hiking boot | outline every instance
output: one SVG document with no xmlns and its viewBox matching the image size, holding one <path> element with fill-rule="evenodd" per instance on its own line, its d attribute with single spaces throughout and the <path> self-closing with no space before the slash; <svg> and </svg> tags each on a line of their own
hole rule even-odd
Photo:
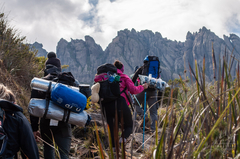
<svg viewBox="0 0 240 159">
<path fill-rule="evenodd" d="M 136 119 L 134 120 L 141 120 L 143 117 L 139 115 L 136 115 Z"/>
<path fill-rule="evenodd" d="M 146 129 L 146 133 L 151 134 L 152 134 L 156 131 L 151 129 L 150 129 Z"/>
<path fill-rule="evenodd" d="M 130 137 L 126 138 L 128 139 L 124 138 L 124 141 L 125 145 L 132 139 Z M 122 136 L 119 140 L 119 141 L 120 146 L 123 141 L 122 140 Z"/>
<path fill-rule="evenodd" d="M 149 119 L 146 115 L 145 120 L 145 127 L 149 121 Z M 142 121 L 140 125 L 140 127 L 143 127 L 143 121 L 144 123 L 143 119 L 144 120 L 143 118 Z"/>
<path fill-rule="evenodd" d="M 122 136 L 119 140 L 119 141 L 120 146 L 123 141 Z M 126 138 L 124 138 L 124 143 L 126 143 Z"/>
</svg>

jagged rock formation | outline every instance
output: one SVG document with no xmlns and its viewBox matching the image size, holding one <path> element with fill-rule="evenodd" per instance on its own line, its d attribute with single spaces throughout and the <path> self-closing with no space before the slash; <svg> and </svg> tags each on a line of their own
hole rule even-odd
<svg viewBox="0 0 240 159">
<path fill-rule="evenodd" d="M 39 56 L 45 56 L 45 58 L 48 52 L 44 49 L 43 50 L 43 45 L 37 42 L 36 42 L 32 44 L 29 44 L 29 45 L 32 51 L 33 50 L 38 50 L 37 55 L 37 56 L 41 57 Z"/>
<path fill-rule="evenodd" d="M 115 59 L 117 59 L 123 62 L 125 66 L 125 73 L 129 75 L 133 73 L 135 66 L 141 66 L 146 55 L 157 55 L 161 61 L 161 67 L 162 71 L 161 75 L 162 79 L 166 81 L 177 78 L 181 75 L 182 77 L 189 76 L 189 65 L 194 68 L 194 59 L 198 61 L 199 66 L 202 66 L 204 56 L 206 60 L 206 76 L 209 81 L 213 80 L 213 77 L 218 75 L 213 73 L 212 56 L 212 43 L 215 52 L 217 68 L 219 67 L 219 63 L 222 63 L 222 59 L 225 53 L 229 55 L 233 52 L 233 55 L 238 59 L 240 59 L 240 40 L 237 35 L 231 34 L 230 37 L 224 35 L 224 39 L 221 39 L 208 29 L 204 27 L 197 32 L 193 33 L 188 32 L 186 36 L 186 42 L 181 42 L 173 41 L 163 37 L 159 32 L 154 33 L 148 30 L 137 32 L 133 29 L 131 31 L 126 29 L 119 31 L 117 35 L 103 52 L 102 47 L 95 43 L 94 39 L 89 36 L 85 36 L 85 41 L 81 40 L 72 40 L 68 42 L 62 38 L 58 43 L 57 48 L 57 56 L 61 59 L 62 63 L 70 66 L 65 71 L 71 71 L 75 77 L 79 80 L 80 83 L 87 83 L 92 84 L 95 73 L 98 66 L 106 62 L 113 63 Z M 232 66 L 232 71 L 235 71 L 238 62 L 234 62 Z M 183 73 L 186 69 L 186 74 Z"/>
<path fill-rule="evenodd" d="M 106 61 L 103 57 L 104 57 L 104 52 L 101 47 L 101 46 L 96 44 L 94 40 L 94 39 L 89 36 L 85 36 L 85 41 L 81 40 L 75 40 L 71 39 L 71 42 L 67 42 L 66 40 L 62 39 L 58 42 L 57 49 L 57 55 L 60 60 L 62 65 L 69 65 L 69 68 L 66 69 L 66 71 L 71 71 L 72 73 L 75 77 L 81 83 L 87 83 L 91 84 L 93 83 L 93 79 L 96 72 L 97 67 Z"/>
</svg>

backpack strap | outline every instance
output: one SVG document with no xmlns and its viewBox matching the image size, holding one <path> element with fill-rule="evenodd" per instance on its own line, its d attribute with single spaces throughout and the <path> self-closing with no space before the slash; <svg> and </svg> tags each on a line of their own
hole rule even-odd
<svg viewBox="0 0 240 159">
<path fill-rule="evenodd" d="M 45 111 L 43 117 L 45 119 L 49 108 L 49 104 L 51 96 L 50 94 L 52 82 L 49 82 L 48 90 L 46 92 L 46 106 Z"/>
<path fill-rule="evenodd" d="M 66 123 L 68 123 L 70 116 L 70 110 L 67 110 L 68 114 L 67 113 Z"/>
<path fill-rule="evenodd" d="M 140 66 L 134 74 L 132 78 L 133 83 L 135 83 L 137 80 L 139 74 L 142 74 L 143 68 L 145 66 L 141 66 L 141 68 Z"/>
<path fill-rule="evenodd" d="M 127 93 L 126 94 L 127 87 L 125 87 L 123 91 L 120 92 L 120 94 L 125 93 L 126 96 L 131 106 L 132 111 L 134 112 L 133 106 L 129 97 Z"/>
<path fill-rule="evenodd" d="M 68 123 L 70 115 L 70 110 L 66 109 L 64 109 L 64 116 L 63 114 L 62 122 L 64 122 Z M 65 119 L 66 117 L 66 121 Z"/>
</svg>

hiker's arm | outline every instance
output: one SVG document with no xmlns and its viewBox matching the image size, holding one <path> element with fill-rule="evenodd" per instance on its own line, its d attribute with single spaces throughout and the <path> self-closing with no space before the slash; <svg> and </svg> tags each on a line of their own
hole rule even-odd
<svg viewBox="0 0 240 159">
<path fill-rule="evenodd" d="M 40 132 L 38 131 L 39 127 L 39 123 L 38 125 L 39 121 L 39 118 L 34 116 L 30 115 L 30 120 L 33 133 L 34 137 L 36 141 L 36 142 L 40 142 L 39 141 L 38 137 L 40 137 Z"/>
<path fill-rule="evenodd" d="M 33 132 L 38 131 L 39 121 L 39 117 L 37 117 L 30 115 L 30 119 L 32 130 Z"/>
<path fill-rule="evenodd" d="M 39 117 L 37 117 L 30 115 L 30 119 L 31 125 L 33 132 L 39 131 L 38 130 Z M 32 89 L 31 93 L 31 97 L 29 98 L 41 98 L 38 91 L 33 89 Z"/>
<path fill-rule="evenodd" d="M 37 117 L 30 115 L 30 119 L 32 130 L 35 134 L 37 133 L 39 125 L 39 117 Z M 33 89 L 31 92 L 31 98 L 35 98 L 44 99 L 45 98 L 45 94 L 43 93 L 39 93 L 39 91 Z"/>
<path fill-rule="evenodd" d="M 141 74 L 143 67 L 139 67 L 141 68 L 138 68 L 136 72 L 134 74 L 132 78 L 133 83 L 135 83 L 137 79 L 139 74 Z"/>
<path fill-rule="evenodd" d="M 144 89 L 145 88 L 141 85 L 137 86 L 136 87 L 130 78 L 127 78 L 126 81 L 126 86 L 128 90 L 129 90 L 131 94 L 136 94 L 141 93 Z"/>
</svg>

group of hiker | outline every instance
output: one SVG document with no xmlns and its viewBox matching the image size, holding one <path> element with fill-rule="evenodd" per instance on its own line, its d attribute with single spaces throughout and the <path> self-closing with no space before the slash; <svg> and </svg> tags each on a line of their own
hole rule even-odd
<svg viewBox="0 0 240 159">
<path fill-rule="evenodd" d="M 139 116 L 143 117 L 145 113 L 141 105 L 146 104 L 150 106 L 151 130 L 155 131 L 155 124 L 157 120 L 157 111 L 158 107 L 157 96 L 157 90 L 154 88 L 149 88 L 149 83 L 139 83 L 139 75 L 146 75 L 150 74 L 155 78 L 159 78 L 159 63 L 150 63 L 152 56 L 149 56 L 144 59 L 144 65 L 137 69 L 132 78 L 125 74 L 124 73 L 124 66 L 122 62 L 116 59 L 113 64 L 108 64 L 103 66 L 99 66 L 94 80 L 95 82 L 92 87 L 92 101 L 94 101 L 101 105 L 101 110 L 110 128 L 113 148 L 116 144 L 116 137 L 114 131 L 114 126 L 123 125 L 123 132 L 119 142 L 126 142 L 133 130 L 133 117 L 130 107 L 134 108 Z M 36 144 L 39 140 L 43 141 L 44 147 L 44 159 L 55 159 L 55 150 L 54 145 L 57 145 L 61 159 L 65 159 L 69 158 L 72 130 L 72 125 L 64 121 L 58 121 L 46 118 L 46 114 L 42 117 L 38 117 L 30 114 L 30 124 L 23 114 L 22 108 L 16 104 L 14 94 L 6 87 L 2 84 L 0 84 L 0 136 L 2 142 L 0 156 L 4 156 L 6 158 L 17 158 L 17 153 L 20 149 L 21 151 L 22 158 L 38 159 L 39 155 L 38 148 Z M 61 73 L 61 62 L 53 51 L 47 54 L 47 62 L 46 60 L 43 80 L 52 81 Z M 51 87 L 50 84 L 47 92 L 31 89 L 31 98 L 45 99 L 49 95 L 48 92 Z M 69 83 L 65 83 L 65 81 L 58 80 L 57 82 L 78 87 L 79 83 L 76 81 L 72 81 Z M 112 97 L 108 99 L 103 92 L 112 92 Z M 97 99 L 93 99 L 94 93 L 97 93 Z M 150 67 L 152 64 L 154 68 L 151 73 Z M 155 56 L 153 61 L 160 61 Z M 134 95 L 134 98 L 132 102 L 130 95 Z M 64 119 L 65 117 L 65 110 L 64 112 Z M 94 89 L 97 87 L 96 92 Z M 65 118 L 69 118 L 69 115 Z"/>
<path fill-rule="evenodd" d="M 158 57 L 152 56 L 147 56 L 144 60 L 144 64 L 139 68 L 135 72 L 131 79 L 128 75 L 124 74 L 124 66 L 122 62 L 118 60 L 114 60 L 113 66 L 110 64 L 104 64 L 98 67 L 97 74 L 94 79 L 95 83 L 93 86 L 95 91 L 95 87 L 99 87 L 97 90 L 100 97 L 95 100 L 95 96 L 92 95 L 92 101 L 100 104 L 102 111 L 102 113 L 106 119 L 107 123 L 109 126 L 111 135 L 112 143 L 113 148 L 118 147 L 117 142 L 122 143 L 127 141 L 133 130 L 133 118 L 130 106 L 131 105 L 133 112 L 135 108 L 137 113 L 142 119 L 150 120 L 145 114 L 144 109 L 140 107 L 148 104 L 149 108 L 151 121 L 150 132 L 155 131 L 155 127 L 157 120 L 157 110 L 159 106 L 158 102 L 158 90 L 155 88 L 150 86 L 149 82 L 139 82 L 139 75 L 147 75 L 145 78 L 150 79 L 147 77 L 150 73 L 155 80 L 159 78 L 160 70 L 160 65 Z M 114 134 L 119 134 L 113 131 L 116 130 L 116 125 L 121 125 L 123 128 L 123 132 L 118 142 L 118 136 L 114 136 Z M 108 80 L 112 77 L 116 78 L 116 74 L 120 79 L 118 84 L 118 77 L 115 86 L 114 82 L 116 80 Z M 135 97 L 132 101 L 132 94 Z M 113 97 L 120 95 L 120 96 L 116 98 Z M 150 63 L 151 60 L 154 63 Z M 113 70 L 115 66 L 116 70 Z M 117 86 L 119 85 L 119 91 Z M 110 89 L 106 88 L 110 87 Z"/>
</svg>

